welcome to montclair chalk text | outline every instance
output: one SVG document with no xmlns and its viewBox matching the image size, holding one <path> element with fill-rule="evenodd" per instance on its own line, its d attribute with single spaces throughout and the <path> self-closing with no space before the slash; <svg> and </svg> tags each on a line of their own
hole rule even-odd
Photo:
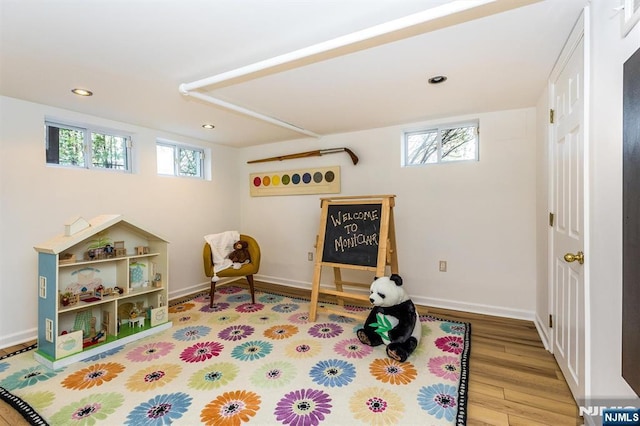
<svg viewBox="0 0 640 426">
<path fill-rule="evenodd" d="M 379 236 L 377 233 L 367 234 L 359 231 L 358 222 L 379 221 L 380 218 L 378 210 L 370 210 L 368 211 L 346 212 L 338 211 L 337 214 L 331 214 L 330 218 L 334 227 L 342 227 L 347 236 L 339 236 L 334 239 L 334 250 L 342 252 L 346 250 L 360 246 L 375 246 L 379 245 Z"/>
<path fill-rule="evenodd" d="M 350 222 L 355 220 L 362 221 L 375 221 L 379 220 L 379 210 L 371 210 L 369 211 L 347 212 L 338 211 L 336 215 L 331 214 L 331 220 L 334 227 L 340 226 L 344 222 Z"/>
</svg>

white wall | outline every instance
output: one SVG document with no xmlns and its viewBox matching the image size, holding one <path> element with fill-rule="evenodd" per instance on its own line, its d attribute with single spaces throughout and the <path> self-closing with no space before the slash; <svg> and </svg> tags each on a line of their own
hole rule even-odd
<svg viewBox="0 0 640 426">
<path fill-rule="evenodd" d="M 625 38 L 621 37 L 619 16 L 614 15 L 612 1 L 592 1 L 591 20 L 593 35 L 591 41 L 591 136 L 589 140 L 591 175 L 591 199 L 589 204 L 591 243 L 586 253 L 588 272 L 590 279 L 590 311 L 591 321 L 587 327 L 590 344 L 587 350 L 591 357 L 590 382 L 587 391 L 595 398 L 629 397 L 635 395 L 621 376 L 622 238 L 622 118 L 623 64 L 640 46 L 640 24 L 636 26 Z"/>
<path fill-rule="evenodd" d="M 64 222 L 78 214 L 88 219 L 100 214 L 111 213 L 122 214 L 151 231 L 168 239 L 170 243 L 170 297 L 188 293 L 207 283 L 202 266 L 201 253 L 204 234 L 229 229 L 238 229 L 240 225 L 238 185 L 238 149 L 206 145 L 201 142 L 123 123 L 112 122 L 98 118 L 5 97 L 0 98 L 0 348 L 36 337 L 36 305 L 37 255 L 33 246 L 64 231 Z M 110 173 L 105 171 L 76 170 L 45 166 L 43 122 L 46 116 L 126 131 L 132 133 L 137 161 L 135 174 Z M 212 148 L 212 181 L 157 176 L 155 145 L 157 137 Z"/>
<path fill-rule="evenodd" d="M 247 180 L 242 191 L 242 231 L 255 235 L 264 250 L 260 273 L 261 279 L 307 288 L 311 286 L 313 263 L 307 260 L 307 252 L 312 251 L 319 226 L 320 198 L 332 194 L 264 197 L 249 197 L 248 192 L 248 174 L 254 172 L 266 172 L 336 165 L 341 165 L 342 189 L 341 195 L 397 194 L 394 211 L 400 271 L 408 291 L 416 302 L 428 305 L 533 319 L 535 307 L 536 253 L 535 217 L 536 197 L 535 158 L 536 108 L 530 108 L 446 119 L 447 123 L 480 118 L 480 162 L 436 165 L 426 167 L 401 168 L 401 131 L 439 122 L 427 122 L 326 136 L 318 140 L 304 139 L 248 148 L 242 150 L 243 178 Z M 247 160 L 331 147 L 349 147 L 361 158 L 355 167 L 346 154 L 335 154 L 281 162 L 246 164 Z M 438 260 L 448 261 L 448 273 L 438 272 Z M 324 270 L 323 281 L 330 282 L 333 275 L 330 270 Z"/>
</svg>

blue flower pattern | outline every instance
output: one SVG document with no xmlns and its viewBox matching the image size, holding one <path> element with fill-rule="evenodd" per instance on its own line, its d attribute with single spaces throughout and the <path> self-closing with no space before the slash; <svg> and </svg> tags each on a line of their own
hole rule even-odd
<svg viewBox="0 0 640 426">
<path fill-rule="evenodd" d="M 167 425 L 172 423 L 181 417 L 187 410 L 191 404 L 192 397 L 185 393 L 181 392 L 170 394 L 163 394 L 155 396 L 146 402 L 139 405 L 130 412 L 128 416 L 125 424 L 130 425 Z"/>
<path fill-rule="evenodd" d="M 334 359 L 319 361 L 310 371 L 310 375 L 313 381 L 321 385 L 332 387 L 339 387 L 347 385 L 353 380 L 356 374 L 356 370 L 353 364 L 342 360 Z"/>
</svg>

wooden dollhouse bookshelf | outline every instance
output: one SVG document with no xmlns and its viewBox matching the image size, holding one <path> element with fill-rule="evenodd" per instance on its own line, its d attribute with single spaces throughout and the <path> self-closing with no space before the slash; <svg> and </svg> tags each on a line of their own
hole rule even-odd
<svg viewBox="0 0 640 426">
<path fill-rule="evenodd" d="M 168 242 L 163 238 L 150 232 L 119 215 L 101 215 L 89 221 L 77 220 L 71 225 L 67 225 L 64 233 L 34 247 L 38 254 L 38 348 L 34 356 L 38 361 L 52 369 L 57 369 L 169 328 L 173 325 L 168 320 Z M 119 251 L 111 249 L 114 241 L 118 243 Z M 145 248 L 140 255 L 139 247 Z M 139 318 L 144 314 L 144 321 Z"/>
</svg>

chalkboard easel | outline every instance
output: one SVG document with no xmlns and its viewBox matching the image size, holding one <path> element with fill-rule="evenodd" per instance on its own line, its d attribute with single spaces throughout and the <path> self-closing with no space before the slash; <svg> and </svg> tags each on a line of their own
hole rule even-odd
<svg viewBox="0 0 640 426">
<path fill-rule="evenodd" d="M 316 253 L 309 319 L 314 322 L 317 318 L 319 294 L 335 295 L 341 305 L 344 298 L 369 302 L 369 293 L 351 293 L 344 290 L 344 286 L 365 288 L 369 288 L 370 284 L 344 281 L 341 276 L 341 268 L 348 269 L 371 271 L 377 276 L 384 276 L 388 264 L 392 273 L 398 273 L 398 266 L 393 217 L 393 209 L 395 202 L 395 195 L 374 195 L 370 196 L 321 198 L 321 209 L 320 226 L 316 244 Z M 335 290 L 320 287 L 322 267 L 333 267 Z M 330 307 L 321 309 L 331 311 Z"/>
</svg>

